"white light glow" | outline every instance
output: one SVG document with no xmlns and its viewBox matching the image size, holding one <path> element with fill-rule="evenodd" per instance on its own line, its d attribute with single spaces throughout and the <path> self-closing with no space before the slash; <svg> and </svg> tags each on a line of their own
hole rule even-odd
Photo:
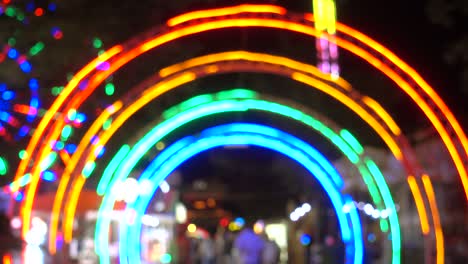
<svg viewBox="0 0 468 264">
<path fill-rule="evenodd" d="M 380 211 L 376 209 L 374 210 L 373 211 L 371 215 L 374 219 L 376 219 L 380 217 Z"/>
<path fill-rule="evenodd" d="M 344 204 L 342 210 L 343 213 L 349 213 L 351 209 L 351 205 L 349 204 Z"/>
<path fill-rule="evenodd" d="M 357 202 L 357 207 L 359 210 L 363 210 L 365 205 L 367 205 L 363 202 L 359 202 L 358 204 Z"/>
<path fill-rule="evenodd" d="M 366 204 L 364 207 L 364 211 L 367 215 L 371 215 L 373 213 L 374 209 L 372 205 L 370 204 Z"/>
<path fill-rule="evenodd" d="M 142 179 L 144 180 L 141 180 L 139 194 L 143 196 L 148 195 L 152 195 L 152 188 L 153 184 L 150 180 L 146 179 Z"/>
<path fill-rule="evenodd" d="M 18 229 L 22 226 L 22 222 L 20 218 L 19 217 L 15 217 L 12 219 L 10 224 L 13 229 Z"/>
<path fill-rule="evenodd" d="M 187 210 L 184 204 L 180 203 L 176 203 L 175 208 L 175 214 L 176 222 L 180 224 L 182 224 L 186 222 L 187 220 Z"/>
<path fill-rule="evenodd" d="M 33 217 L 31 223 L 31 229 L 27 233 L 25 237 L 25 240 L 28 245 L 36 246 L 40 246 L 41 245 L 45 242 L 46 238 L 47 230 L 48 229 L 47 225 L 43 220 L 38 217 Z"/>
<path fill-rule="evenodd" d="M 39 246 L 29 244 L 25 247 L 23 260 L 25 264 L 43 264 L 44 262 L 44 254 L 42 250 Z"/>
<path fill-rule="evenodd" d="M 389 215 L 390 211 L 389 209 L 385 209 L 380 212 L 380 217 L 384 219 L 386 219 Z"/>
<path fill-rule="evenodd" d="M 292 212 L 290 215 L 290 217 L 291 221 L 295 221 L 294 222 L 298 220 L 299 218 L 299 217 L 296 212 Z"/>
<path fill-rule="evenodd" d="M 274 240 L 278 245 L 281 248 L 287 248 L 287 228 L 285 224 L 283 223 L 276 223 L 272 224 L 266 224 L 265 227 L 265 232 L 269 238 Z"/>
<path fill-rule="evenodd" d="M 170 191 L 170 187 L 168 183 L 166 181 L 162 181 L 160 185 L 160 188 L 163 193 L 168 193 Z"/>
<path fill-rule="evenodd" d="M 143 215 L 141 220 L 142 224 L 148 226 L 155 227 L 159 226 L 160 222 L 158 218 L 154 216 L 148 215 Z"/>
<path fill-rule="evenodd" d="M 311 205 L 308 203 L 304 203 L 301 207 L 306 213 L 311 211 Z"/>
<path fill-rule="evenodd" d="M 290 220 L 295 222 L 296 221 L 297 221 L 306 214 L 310 212 L 312 208 L 310 204 L 308 203 L 304 203 L 299 207 L 298 207 L 291 213 L 290 214 Z"/>
</svg>

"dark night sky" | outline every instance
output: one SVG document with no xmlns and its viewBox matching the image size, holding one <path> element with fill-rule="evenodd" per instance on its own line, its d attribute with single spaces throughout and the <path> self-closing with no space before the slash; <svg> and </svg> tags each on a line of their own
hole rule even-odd
<svg viewBox="0 0 468 264">
<path fill-rule="evenodd" d="M 463 103 L 460 97 L 461 94 L 456 72 L 443 61 L 443 52 L 450 44 L 451 37 L 453 33 L 429 21 L 425 8 L 428 1 L 423 0 L 405 1 L 388 1 L 384 4 L 378 1 L 365 0 L 361 1 L 349 1 L 344 1 L 343 8 L 338 11 L 339 20 L 360 30 L 378 41 L 390 49 L 422 75 L 426 80 L 446 100 L 449 105 Z M 464 109 L 459 106 L 454 107 L 459 112 Z"/>
</svg>

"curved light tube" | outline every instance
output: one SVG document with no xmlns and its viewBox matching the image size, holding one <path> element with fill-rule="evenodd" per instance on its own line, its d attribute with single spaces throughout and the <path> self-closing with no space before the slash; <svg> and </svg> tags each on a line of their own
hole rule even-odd
<svg viewBox="0 0 468 264">
<path fill-rule="evenodd" d="M 112 182 L 118 182 L 127 177 L 143 154 L 174 129 L 177 128 L 190 121 L 204 116 L 235 111 L 260 110 L 287 116 L 302 122 L 326 136 L 330 141 L 335 142 L 339 140 L 344 141 L 340 137 L 331 130 L 325 130 L 326 127 L 317 120 L 299 111 L 271 102 L 262 101 L 258 99 L 250 99 L 246 98 L 242 99 L 229 98 L 226 91 L 217 94 L 223 94 L 224 100 L 215 101 L 209 103 L 205 99 L 205 103 L 197 104 L 192 103 L 189 107 L 179 109 L 183 113 L 177 113 L 173 110 L 179 108 L 175 106 L 162 114 L 170 119 L 165 121 L 151 130 L 152 135 L 147 134 L 135 145 L 123 161 Z M 395 258 L 399 257 L 400 241 L 400 232 L 397 214 L 392 214 L 389 216 L 393 240 L 392 243 L 392 248 Z M 366 174 L 376 175 L 380 175 L 380 180 L 376 179 L 378 190 L 388 196 L 384 198 L 385 207 L 390 209 L 394 212 L 396 212 L 390 193 L 380 173 L 376 174 L 375 168 Z M 105 249 L 107 247 L 103 242 L 103 238 L 96 237 L 96 244 Z M 240 95 L 240 90 L 234 90 L 233 94 Z M 341 183 L 335 179 L 334 182 L 338 187 Z M 351 156 L 345 150 L 341 149 L 348 157 Z M 208 99 L 205 94 L 199 97 Z M 186 102 L 179 105 L 188 105 Z M 188 100 L 193 102 L 195 98 Z M 328 132 L 328 134 L 324 134 L 324 130 Z M 352 151 L 349 147 L 347 151 Z M 99 252 L 104 251 L 100 249 Z"/>
<path fill-rule="evenodd" d="M 343 197 L 325 170 L 319 166 L 323 161 L 315 159 L 316 153 L 307 152 L 313 147 L 303 148 L 307 144 L 291 135 L 273 128 L 260 125 L 241 123 L 235 123 L 216 127 L 203 131 L 199 137 L 187 137 L 175 143 L 176 148 L 170 146 L 160 155 L 167 159 L 163 161 L 158 155 L 142 174 L 140 181 L 147 180 L 154 182 L 151 194 L 155 191 L 159 184 L 163 180 L 176 168 L 182 163 L 200 152 L 220 146 L 241 144 L 258 146 L 270 149 L 286 155 L 303 165 L 311 174 L 315 176 L 329 196 L 337 215 L 343 242 L 346 246 L 347 260 L 352 259 L 354 263 L 362 263 L 363 251 L 363 242 L 359 229 L 349 227 L 360 226 L 359 216 L 355 208 L 347 214 L 342 211 L 345 201 Z M 121 252 L 132 248 L 128 254 L 121 254 L 121 263 L 127 263 L 127 258 L 133 262 L 139 259 L 140 252 L 138 247 L 139 233 L 140 223 L 137 219 L 132 226 L 122 224 L 119 239 Z M 132 208 L 136 211 L 137 215 L 143 215 L 153 195 L 147 195 L 140 201 L 138 200 Z M 165 155 L 166 150 L 173 155 Z"/>
</svg>

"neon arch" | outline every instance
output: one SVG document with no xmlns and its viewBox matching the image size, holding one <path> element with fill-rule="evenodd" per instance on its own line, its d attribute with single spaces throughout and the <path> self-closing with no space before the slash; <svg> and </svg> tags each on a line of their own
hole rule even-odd
<svg viewBox="0 0 468 264">
<path fill-rule="evenodd" d="M 260 110 L 282 115 L 286 115 L 290 113 L 289 117 L 305 123 L 309 126 L 316 130 L 321 126 L 323 131 L 317 131 L 326 134 L 327 139 L 335 143 L 340 139 L 341 140 L 340 132 L 335 133 L 331 130 L 325 133 L 326 129 L 320 125 L 320 121 L 314 119 L 304 115 L 302 117 L 299 111 L 282 106 L 271 102 L 252 99 L 248 99 L 248 95 L 242 90 L 233 90 L 231 95 L 226 92 L 221 92 L 217 94 L 224 99 L 214 103 L 206 103 L 198 105 L 191 105 L 191 108 L 185 109 L 180 109 L 183 113 L 176 114 L 170 109 L 167 114 L 162 114 L 168 119 L 152 129 L 151 133 L 158 136 L 147 136 L 150 132 L 137 143 L 135 145 L 131 151 L 127 151 L 126 157 L 119 162 L 122 164 L 132 164 L 128 166 L 120 165 L 119 169 L 115 168 L 117 172 L 112 182 L 120 181 L 129 175 L 130 171 L 143 154 L 147 151 L 165 136 L 172 129 L 178 128 L 183 124 L 179 122 L 187 122 L 208 115 L 233 111 Z M 396 255 L 395 259 L 399 259 L 399 246 L 400 235 L 398 223 L 398 218 L 396 214 L 392 216 L 390 221 L 393 240 L 392 248 Z M 388 187 L 380 186 L 386 184 L 380 174 L 380 182 L 374 174 L 379 189 L 386 189 L 389 197 Z M 396 211 L 391 197 L 385 198 L 386 207 Z M 96 239 L 99 243 L 100 250 L 97 252 L 104 252 L 106 247 L 102 238 Z M 78 199 L 70 199 L 68 203 L 68 208 L 74 208 Z M 365 158 L 365 164 L 374 164 L 370 159 Z M 113 207 L 109 205 L 103 211 L 109 210 Z M 187 101 L 180 105 L 189 106 Z M 333 180 L 339 186 L 341 181 Z M 97 226 L 101 226 L 99 218 Z M 371 175 L 373 172 L 365 172 Z M 67 216 L 66 219 L 74 219 Z M 236 95 L 241 98 L 235 99 Z M 204 97 L 207 95 L 202 95 L 198 97 Z M 388 205 L 389 198 L 391 205 Z M 341 148 L 344 153 L 343 147 Z M 360 168 L 360 171 L 364 170 Z M 81 183 L 76 185 L 82 185 Z M 110 188 L 108 187 L 108 193 Z"/>
<path fill-rule="evenodd" d="M 167 90 L 172 89 L 172 86 L 182 85 L 181 84 L 192 80 L 196 78 L 193 76 L 195 71 L 191 71 L 193 72 L 188 72 L 182 73 L 178 76 L 172 78 L 167 78 L 162 81 L 161 80 L 160 86 L 156 85 L 152 88 L 155 92 L 150 92 L 146 91 L 146 92 L 141 91 L 141 92 L 140 96 L 144 95 L 144 99 L 142 96 L 142 101 L 148 102 L 153 98 L 150 96 L 155 96 L 160 94 L 162 92 L 158 92 L 157 89 L 161 89 L 162 86 L 163 88 L 163 92 Z M 108 115 L 112 112 L 120 110 L 122 106 L 122 102 L 118 101 L 114 106 L 109 108 L 103 115 Z M 385 120 L 389 123 L 392 124 L 397 125 L 389 122 L 388 114 L 384 115 L 386 113 L 383 109 L 379 108 L 376 108 L 374 104 L 372 110 L 375 109 L 380 110 L 379 112 L 378 110 L 379 116 L 384 116 L 381 118 Z M 66 231 L 71 229 L 71 218 L 67 215 L 65 222 L 69 224 L 65 224 L 65 234 L 69 233 L 71 231 Z M 112 127 L 109 131 L 105 131 L 110 135 L 103 137 L 105 136 L 99 136 L 100 140 L 101 140 L 100 145 L 102 145 L 106 144 L 106 143 L 109 138 L 111 133 Z M 318 86 L 323 88 L 324 86 L 331 87 L 326 85 L 328 84 L 324 84 L 317 80 L 313 79 L 311 79 L 315 82 L 309 83 L 308 84 L 312 86 Z M 94 135 L 94 133 L 90 133 L 88 139 L 85 135 L 82 142 L 88 143 L 92 140 L 89 139 Z M 303 64 L 299 64 L 301 65 L 296 65 L 296 70 L 307 69 L 307 65 Z M 79 191 L 80 187 L 73 185 L 72 190 L 77 195 Z M 255 61 L 254 56 L 251 55 L 251 53 L 239 53 L 241 57 L 245 54 L 249 54 L 252 58 L 250 58 L 250 62 Z M 213 73 L 210 67 L 209 69 L 205 69 L 201 72 L 207 74 L 209 73 Z M 363 97 L 366 98 L 365 103 L 369 104 L 373 102 L 373 100 L 367 97 Z M 271 70 L 273 73 L 273 70 L 268 68 L 264 65 L 263 64 L 262 70 L 267 71 L 267 69 Z M 72 211 L 74 206 L 70 206 L 66 208 L 68 211 Z M 116 121 L 120 119 L 115 119 L 115 123 L 116 122 L 120 124 L 124 124 L 122 120 L 118 121 Z M 74 154 L 78 157 L 82 156 L 81 155 L 81 153 L 80 154 L 78 151 Z M 341 89 L 346 91 L 350 90 L 350 87 L 349 87 Z M 125 115 L 124 119 L 128 118 L 131 114 L 125 114 Z M 287 65 L 281 64 L 283 68 L 288 66 L 293 67 L 291 65 Z M 130 100 L 135 100 L 130 96 L 129 97 L 125 97 Z M 218 73 L 224 68 L 220 67 L 219 66 Z M 93 127 L 99 128 L 100 127 L 99 123 L 97 126 L 93 125 Z M 93 151 L 95 150 L 91 150 L 88 154 L 92 155 Z M 61 201 L 63 199 L 59 198 L 55 200 L 57 201 Z M 295 71 L 290 71 L 292 72 L 287 72 L 292 75 Z M 256 69 L 259 69 L 258 65 L 254 65 Z M 75 169 L 76 172 L 80 172 L 82 170 L 78 169 L 78 170 Z M 100 117 L 99 116 L 98 120 L 105 120 Z M 113 129 L 117 129 L 117 127 L 113 125 Z M 142 107 L 141 103 L 136 103 L 140 105 L 139 107 Z M 303 74 L 305 75 L 300 75 L 307 77 L 306 73 Z M 383 130 L 381 130 L 385 132 L 381 133 L 390 133 Z M 436 207 L 431 207 L 431 209 L 436 209 Z M 201 74 L 201 73 L 198 73 L 197 78 Z M 276 56 L 268 55 L 270 57 L 274 57 Z M 208 73 L 204 72 L 208 70 Z M 369 114 L 365 115 L 369 117 Z M 377 124 L 377 121 L 373 122 Z M 56 212 L 54 215 L 58 215 Z M 441 239 L 440 235 L 438 239 Z M 257 60 L 262 60 L 257 58 Z M 308 67 L 312 67 L 314 66 L 310 66 Z M 77 196 L 75 196 L 76 198 L 77 200 Z M 65 214 L 69 215 L 68 213 Z M 229 64 L 232 65 L 232 63 Z M 170 80 L 165 80 L 168 79 Z M 308 80 L 307 78 L 306 81 Z M 370 120 L 365 120 L 368 121 Z M 59 189 L 60 191 L 60 186 Z"/>
<path fill-rule="evenodd" d="M 428 84 L 412 69 L 392 53 L 366 36 L 343 25 L 337 24 L 336 44 L 342 48 L 346 49 L 363 58 L 386 74 L 410 95 L 426 113 L 436 128 L 447 147 L 458 170 L 466 193 L 467 189 L 466 169 L 463 163 L 467 159 L 466 155 L 467 145 L 466 137 L 460 126 L 446 106 Z M 248 16 L 255 16 L 258 12 L 252 8 L 251 12 L 245 13 L 234 12 L 229 9 L 222 9 L 234 18 L 226 19 L 213 15 L 214 11 L 207 12 L 205 18 L 209 18 L 216 22 L 216 19 L 223 22 L 223 27 L 234 26 L 280 27 L 288 25 L 292 26 L 284 29 L 298 31 L 302 30 L 309 35 L 316 35 L 312 25 L 307 25 L 311 20 L 309 16 L 295 16 L 301 22 L 291 22 L 281 14 L 269 13 L 273 18 L 261 18 L 249 19 Z M 42 120 L 35 135 L 28 146 L 27 151 L 30 156 L 39 156 L 34 160 L 42 160 L 51 149 L 46 148 L 38 151 L 40 153 L 33 153 L 48 124 L 51 120 L 51 113 L 59 109 L 73 90 L 73 86 L 77 84 L 94 69 L 97 64 L 123 51 L 124 46 L 117 46 L 80 71 L 69 84 L 62 95 L 56 101 L 48 114 Z M 32 206 L 32 201 L 38 180 L 39 168 L 32 168 L 33 180 L 27 191 L 27 198 L 23 207 L 23 213 L 25 226 L 23 230 L 27 229 L 29 222 L 28 212 Z M 133 53 L 126 53 L 129 57 L 116 60 L 114 67 L 110 71 L 114 71 L 125 64 L 125 62 L 136 56 L 160 43 L 156 42 L 149 42 L 139 50 L 135 49 Z M 17 177 L 22 176 L 27 168 L 28 161 L 23 160 L 17 172 Z M 208 25 L 218 28 L 224 28 L 212 22 L 200 23 L 199 29 L 209 30 Z M 196 23 L 189 18 L 186 22 L 170 27 L 181 29 L 185 27 L 190 27 L 189 23 Z M 96 83 L 89 86 L 87 93 L 91 93 L 94 86 L 108 73 L 95 76 Z M 343 38 L 353 38 L 366 47 L 360 48 Z M 58 133 L 56 129 L 51 129 L 50 134 L 45 137 L 48 142 Z M 376 58 L 372 53 L 380 53 L 385 58 L 385 62 Z M 421 94 L 429 96 L 429 102 L 419 101 Z M 455 149 L 455 145 L 463 146 L 465 153 L 460 153 Z M 399 72 L 390 69 L 385 63 L 392 63 Z M 82 97 L 75 97 L 77 103 L 86 97 L 83 92 Z M 401 75 L 405 75 L 411 80 L 411 84 L 405 81 Z M 60 120 L 51 126 L 61 126 Z M 447 127 L 442 126 L 442 120 L 447 121 Z M 157 41 L 164 41 L 160 37 Z M 432 109 L 439 109 L 439 113 Z M 417 172 L 416 176 L 421 175 Z"/>
<path fill-rule="evenodd" d="M 188 73 L 183 73 L 179 76 L 172 79 L 166 80 L 167 78 L 162 81 L 158 87 L 158 83 L 150 89 L 155 90 L 152 92 L 145 90 L 141 90 L 137 93 L 134 93 L 139 95 L 142 102 L 148 102 L 156 96 L 160 94 L 157 89 L 166 91 L 167 90 L 172 89 L 172 85 L 179 85 L 193 79 L 195 77 L 188 75 L 196 71 L 192 69 L 192 71 Z M 261 55 L 263 54 L 245 53 L 241 52 L 241 53 L 228 53 L 228 56 L 231 60 L 239 57 L 243 59 L 248 59 L 250 64 L 251 63 L 256 60 L 261 60 L 261 59 L 265 60 Z M 122 103 L 119 101 L 114 106 L 109 109 L 109 111 L 117 111 L 117 105 L 120 112 L 124 119 L 128 118 L 137 109 L 135 109 L 130 111 L 131 105 L 125 110 L 121 107 Z M 111 133 L 114 133 L 118 127 L 113 125 L 108 131 L 105 131 L 106 135 L 107 136 L 101 135 L 96 136 L 101 140 L 98 144 L 93 147 L 97 147 L 100 145 L 105 145 L 110 136 Z M 66 217 L 68 223 L 65 227 L 65 234 L 70 233 L 71 223 L 71 216 Z M 91 137 L 93 137 L 95 133 L 93 132 L 84 137 L 82 142 L 87 144 L 91 141 Z M 265 71 L 268 70 L 266 66 L 262 64 L 259 65 L 250 65 L 257 70 L 260 68 Z M 314 67 L 309 65 L 301 64 L 296 66 L 295 70 L 308 69 L 307 66 Z M 119 126 L 125 121 L 115 117 L 114 122 Z M 82 152 L 78 151 L 75 154 L 77 158 L 83 156 Z M 136 102 L 131 104 L 134 105 L 138 105 L 138 107 L 142 107 L 143 103 Z M 130 96 L 126 96 L 127 101 L 137 100 Z M 217 74 L 221 72 L 223 68 L 221 64 L 219 64 L 218 70 Z M 317 83 L 310 84 L 311 85 L 319 86 L 324 87 L 323 84 Z M 365 102 L 373 102 L 371 98 L 365 97 L 366 98 Z M 387 113 L 383 109 L 379 109 L 380 116 L 383 113 Z M 287 65 L 281 64 L 283 70 L 285 67 L 292 67 L 291 65 Z M 394 122 L 386 121 L 395 127 L 398 128 Z M 389 133 L 382 129 L 381 129 L 379 134 Z M 293 71 L 287 72 L 286 76 L 291 75 L 295 72 Z M 74 192 L 78 192 L 79 188 L 73 186 Z M 103 118 L 100 117 L 97 119 L 103 122 L 107 117 Z M 206 69 L 211 69 L 210 67 L 206 68 L 204 64 L 203 66 L 199 66 L 203 69 L 208 68 Z M 95 150 L 89 150 L 88 154 L 91 155 Z M 275 57 L 279 61 L 278 57 L 268 55 L 270 59 Z M 98 124 L 97 125 L 93 125 L 93 127 L 98 128 L 102 126 Z M 62 201 L 61 196 L 55 200 L 58 201 Z M 103 115 L 109 116 L 108 110 Z M 348 87 L 341 90 L 348 90 L 351 88 Z M 73 206 L 67 208 L 72 211 Z M 79 173 L 82 170 L 78 169 L 79 170 L 74 170 Z M 228 64 L 232 67 L 233 63 L 231 62 Z M 202 76 L 200 72 L 197 76 L 198 77 Z M 367 118 L 370 114 L 364 114 Z M 386 120 L 392 120 L 387 117 Z M 161 72 L 165 72 L 165 68 Z M 373 117 L 371 117 L 366 121 L 368 121 Z M 131 113 L 129 115 L 128 110 L 128 109 Z M 124 111 L 127 111 L 127 113 L 124 114 Z M 58 213 L 53 214 L 58 216 Z M 212 74 L 211 70 L 208 72 Z M 237 54 L 237 57 L 233 55 Z M 257 57 L 253 56 L 257 54 Z M 374 124 L 378 122 L 374 121 Z M 389 139 L 392 136 L 388 136 Z M 397 146 L 396 142 L 394 146 Z M 269 69 L 273 72 L 275 71 Z M 208 74 L 207 72 L 203 74 Z M 65 176 L 69 177 L 66 174 Z M 210 56 L 212 55 L 208 55 L 208 57 Z M 196 60 L 198 59 L 193 59 Z M 185 63 L 180 63 L 183 64 Z M 328 88 L 331 89 L 333 88 Z M 362 113 L 361 116 L 362 118 Z"/>
<path fill-rule="evenodd" d="M 158 173 L 153 172 L 160 166 L 162 171 L 153 187 L 156 188 L 161 180 L 169 175 L 171 164 L 165 163 L 177 163 L 174 168 L 192 156 L 200 152 L 217 146 L 243 144 L 255 145 L 267 148 L 273 150 L 290 157 L 294 160 L 300 163 L 315 176 L 329 195 L 338 217 L 338 219 L 342 234 L 342 240 L 346 247 L 346 255 L 351 255 L 351 257 L 347 257 L 345 263 L 362 263 L 362 256 L 363 244 L 361 236 L 359 217 L 356 208 L 352 206 L 353 210 L 347 213 L 343 213 L 342 209 L 345 204 L 351 205 L 349 197 L 348 202 L 344 202 L 346 198 L 340 198 L 341 195 L 333 181 L 328 178 L 329 174 L 323 167 L 323 162 L 316 159 L 319 154 L 309 152 L 314 149 L 306 143 L 290 135 L 273 128 L 266 126 L 242 123 L 237 124 L 223 125 L 203 131 L 200 138 L 196 139 L 192 137 L 184 138 L 165 150 L 172 153 L 169 155 L 165 155 L 164 151 L 160 154 L 162 159 L 156 158 L 149 168 L 150 172 L 144 172 L 142 178 L 150 179 Z M 127 230 L 125 225 L 121 225 L 121 232 L 118 234 L 123 236 L 119 238 L 121 251 L 120 258 L 120 263 L 128 263 L 128 259 L 138 263 L 139 249 L 135 243 L 136 235 L 140 233 L 134 229 L 129 230 L 130 236 L 126 238 Z M 145 208 L 151 197 L 150 195 L 143 197 L 143 201 L 140 206 L 135 207 L 138 213 L 145 213 L 141 209 Z M 301 157 L 300 153 L 309 154 L 307 159 L 307 155 Z M 177 150 L 170 150 L 173 145 Z M 177 154 L 178 151 L 186 152 Z M 154 164 L 156 168 L 150 168 Z M 112 198 L 110 198 L 110 204 L 112 204 Z M 156 190 L 152 188 L 152 193 Z M 307 162 L 307 160 L 315 162 Z M 112 197 L 112 193 L 108 194 Z"/>
<path fill-rule="evenodd" d="M 205 94 L 196 96 L 166 110 L 162 114 L 162 120 L 167 120 L 185 111 L 195 111 L 201 107 L 213 109 L 212 114 L 219 113 L 242 112 L 252 110 L 257 110 L 266 112 L 277 115 L 281 115 L 302 123 L 323 136 L 334 145 L 347 159 L 351 163 L 360 168 L 357 170 L 365 171 L 365 175 L 372 176 L 371 172 L 361 165 L 365 163 L 366 156 L 363 147 L 348 130 L 340 128 L 330 120 L 301 106 L 291 107 L 293 104 L 284 100 L 273 99 L 268 96 L 261 96 L 257 93 L 253 91 L 244 89 L 236 89 L 223 91 L 213 94 Z M 115 161 L 110 164 L 110 172 L 104 174 L 99 183 L 97 189 L 98 195 L 103 195 L 108 190 L 113 172 L 129 153 L 129 148 L 127 144 L 124 152 L 124 156 L 117 154 L 119 157 L 111 158 Z M 382 204 L 382 199 L 380 194 L 372 179 L 364 181 L 374 190 L 370 192 L 375 204 Z M 342 185 L 338 180 L 334 180 L 338 185 Z"/>
</svg>

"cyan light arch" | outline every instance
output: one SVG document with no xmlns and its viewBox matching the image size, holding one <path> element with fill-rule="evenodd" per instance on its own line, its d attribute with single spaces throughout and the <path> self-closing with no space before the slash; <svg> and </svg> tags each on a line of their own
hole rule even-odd
<svg viewBox="0 0 468 264">
<path fill-rule="evenodd" d="M 110 184 L 111 186 L 115 183 L 127 177 L 141 157 L 158 142 L 174 129 L 180 127 L 184 122 L 188 122 L 204 116 L 220 113 L 236 111 L 259 110 L 266 111 L 286 116 L 301 122 L 323 134 L 331 141 L 336 144 L 340 139 L 345 146 L 348 144 L 341 137 L 315 119 L 295 109 L 269 101 L 264 101 L 254 98 L 253 91 L 243 90 L 237 90 L 218 92 L 219 97 L 218 101 L 208 102 L 208 100 L 214 100 L 207 95 L 202 95 L 198 97 L 190 99 L 164 112 L 163 116 L 167 119 L 155 127 L 138 141 L 131 150 L 127 150 L 127 154 L 118 168 L 114 166 L 115 175 Z M 400 231 L 395 207 L 390 193 L 383 177 L 371 159 L 365 158 L 365 166 L 372 166 L 363 169 L 371 170 L 370 174 L 374 176 L 379 190 L 386 196 L 384 199 L 385 207 L 392 209 L 395 213 L 390 216 L 390 224 L 392 235 L 392 251 L 394 260 L 399 258 L 400 250 Z M 96 238 L 96 243 L 98 240 L 102 247 L 106 248 L 103 242 L 103 238 Z M 109 176 L 104 175 L 101 180 L 109 180 Z M 105 192 L 105 189 L 100 189 L 101 194 Z M 110 186 L 106 192 L 110 193 Z M 101 225 L 99 218 L 97 225 Z M 110 209 L 109 205 L 104 211 Z M 342 146 L 342 151 L 347 149 Z M 337 186 L 340 181 L 336 180 Z M 348 148 L 347 151 L 353 151 Z M 353 155 L 359 155 L 357 152 Z"/>
<path fill-rule="evenodd" d="M 343 241 L 345 245 L 346 263 L 362 263 L 363 253 L 363 244 L 359 217 L 350 197 L 343 197 L 330 174 L 331 170 L 323 168 L 331 165 L 317 152 L 310 145 L 291 135 L 276 129 L 262 125 L 243 123 L 235 123 L 211 128 L 202 132 L 199 137 L 187 137 L 180 140 L 170 146 L 156 157 L 143 173 L 139 180 L 148 179 L 155 182 L 150 193 L 154 192 L 161 181 L 166 177 L 180 164 L 198 153 L 218 146 L 244 144 L 264 147 L 278 152 L 289 157 L 303 165 L 309 172 L 315 176 L 329 196 L 331 200 L 337 215 Z M 120 263 L 139 260 L 140 252 L 137 241 L 139 237 L 139 227 L 141 223 L 137 220 L 132 226 L 122 225 L 119 235 L 120 247 Z M 147 195 L 133 207 L 138 214 L 143 213 L 151 199 L 152 195 Z M 345 204 L 351 206 L 351 210 L 344 212 Z"/>
</svg>

